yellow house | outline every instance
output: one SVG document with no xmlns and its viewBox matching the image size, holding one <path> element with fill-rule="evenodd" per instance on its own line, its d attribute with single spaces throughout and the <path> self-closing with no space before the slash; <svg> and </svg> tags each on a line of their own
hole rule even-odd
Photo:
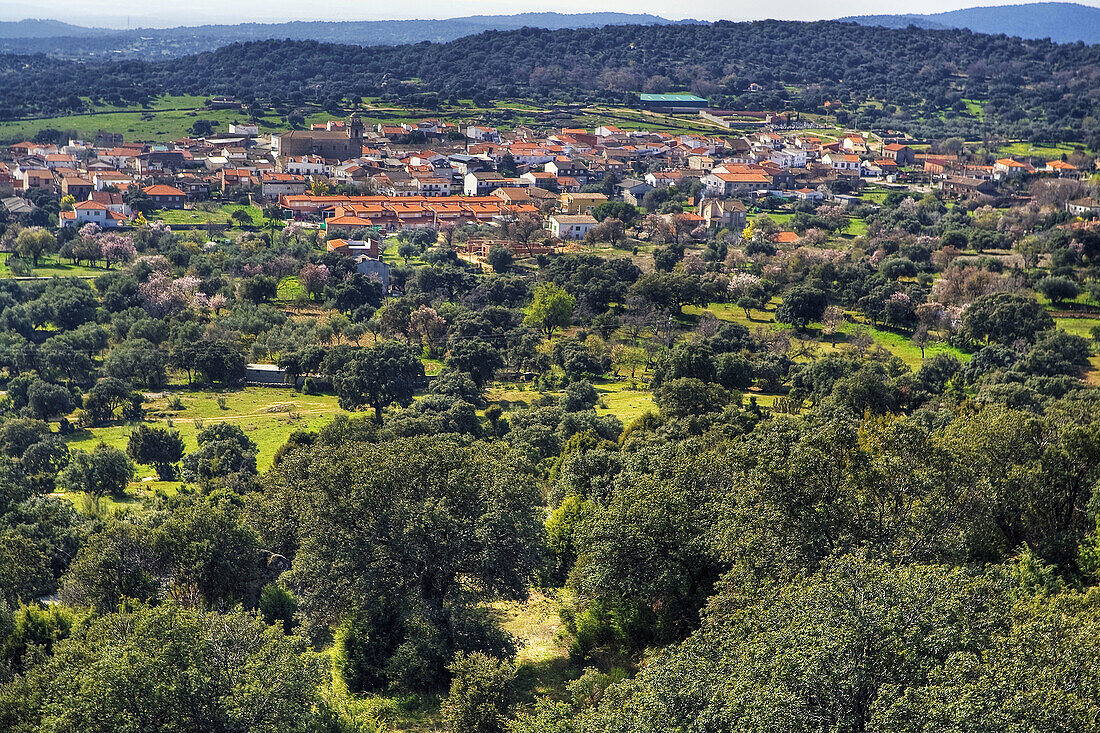
<svg viewBox="0 0 1100 733">
<path fill-rule="evenodd" d="M 608 201 L 608 197 L 601 193 L 567 193 L 561 194 L 561 205 L 563 213 L 576 215 L 579 214 L 591 214 L 594 209 L 599 205 Z"/>
</svg>

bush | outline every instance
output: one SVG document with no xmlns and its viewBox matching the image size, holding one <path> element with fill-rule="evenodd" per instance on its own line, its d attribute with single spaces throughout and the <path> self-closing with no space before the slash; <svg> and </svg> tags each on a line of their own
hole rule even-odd
<svg viewBox="0 0 1100 733">
<path fill-rule="evenodd" d="M 386 666 L 401 640 L 402 626 L 399 614 L 383 600 L 371 609 L 354 611 L 346 615 L 335 631 L 333 663 L 337 673 L 351 692 L 377 692 L 387 689 Z"/>
<path fill-rule="evenodd" d="M 258 607 L 266 623 L 273 625 L 280 622 L 285 633 L 290 634 L 296 624 L 295 615 L 298 605 L 290 592 L 273 583 L 269 583 L 262 587 Z"/>
<path fill-rule="evenodd" d="M 32 268 L 31 263 L 24 259 L 16 256 L 10 256 L 7 262 L 8 267 L 14 276 L 21 277 L 30 276 L 32 272 Z"/>
<path fill-rule="evenodd" d="M 486 260 L 496 273 L 502 273 L 508 271 L 512 266 L 514 262 L 514 256 L 511 250 L 503 246 L 493 245 L 489 251 Z"/>
<path fill-rule="evenodd" d="M 452 674 L 450 691 L 442 707 L 442 715 L 445 728 L 456 733 L 500 733 L 505 730 L 505 716 L 512 703 L 516 669 L 513 664 L 499 660 L 479 652 L 468 654 L 458 654 L 448 668 Z"/>
</svg>

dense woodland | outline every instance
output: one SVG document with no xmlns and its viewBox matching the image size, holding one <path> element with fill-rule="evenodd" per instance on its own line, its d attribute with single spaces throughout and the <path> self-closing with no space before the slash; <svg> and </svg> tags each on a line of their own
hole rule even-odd
<svg viewBox="0 0 1100 733">
<path fill-rule="evenodd" d="M 467 230 L 402 232 L 389 296 L 298 224 L 246 234 L 210 247 L 205 232 L 176 233 L 156 222 L 126 235 L 88 227 L 56 236 L 27 222 L 8 222 L 0 244 L 28 261 L 49 252 L 105 268 L 96 279 L 0 280 L 0 358 L 6 388 L 0 434 L 0 729 L 11 731 L 386 731 L 385 709 L 441 709 L 439 725 L 461 733 L 703 730 L 790 731 L 1095 730 L 1100 677 L 1100 392 L 1084 380 L 1096 342 L 1057 328 L 1049 306 L 1100 308 L 1100 235 L 1040 201 L 1066 186 L 1040 181 L 1030 204 L 996 208 L 895 192 L 876 208 L 802 204 L 789 225 L 804 236 L 790 249 L 771 244 L 775 223 L 758 216 L 744 239 L 722 230 L 697 243 L 622 203 L 606 206 L 592 240 L 646 234 L 646 258 L 631 248 L 551 255 L 521 264 L 498 254 L 490 274 L 458 259 L 451 247 Z M 334 393 L 347 411 L 318 430 L 297 430 L 262 471 L 255 444 L 238 422 L 210 421 L 189 450 L 169 419 L 143 420 L 150 391 L 233 387 L 249 360 L 277 363 L 312 393 Z M 533 588 L 556 594 L 570 667 L 559 687 L 537 692 L 487 603 L 527 598 Z M 627 424 L 597 409 L 600 380 L 647 383 L 656 407 Z M 137 463 L 182 486 L 119 511 L 100 503 L 125 491 Z M 126 447 L 69 448 L 68 436 L 118 424 L 132 428 Z M 930 349 L 915 368 L 876 344 L 871 327 Z M 775 315 L 770 327 L 719 319 L 689 307 L 709 305 Z M 488 389 L 501 381 L 524 384 L 530 404 L 489 403 Z M 851 216 L 865 217 L 868 232 L 840 247 L 826 241 Z M 302 285 L 296 309 L 278 294 L 289 276 Z M 866 330 L 840 337 L 846 319 Z M 87 497 L 75 505 L 56 490 Z"/>
<path fill-rule="evenodd" d="M 233 45 L 191 57 L 156 62 L 122 61 L 80 64 L 41 56 L 0 56 L 0 120 L 78 112 L 91 103 L 143 103 L 162 93 L 234 96 L 284 106 L 378 95 L 393 101 L 413 101 L 431 106 L 448 100 L 524 98 L 539 101 L 635 103 L 637 91 L 691 90 L 707 98 L 718 108 L 823 111 L 827 100 L 837 122 L 854 126 L 902 129 L 921 137 L 961 136 L 970 139 L 999 135 L 1039 141 L 1082 141 L 1097 147 L 1100 94 L 1100 51 L 1098 47 L 982 35 L 960 30 L 883 29 L 836 22 L 805 23 L 764 21 L 705 25 L 611 26 L 597 29 L 492 31 L 443 43 L 367 47 L 334 45 L 309 41 L 263 41 Z M 982 112 L 972 113 L 964 100 L 979 101 Z M 749 93 L 749 84 L 758 84 L 764 91 Z"/>
</svg>

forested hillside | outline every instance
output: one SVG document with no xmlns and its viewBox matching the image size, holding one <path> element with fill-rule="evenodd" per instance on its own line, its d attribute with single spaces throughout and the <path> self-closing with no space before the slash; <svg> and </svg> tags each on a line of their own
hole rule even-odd
<svg viewBox="0 0 1100 733">
<path fill-rule="evenodd" d="M 368 46 L 416 43 L 425 41 L 444 42 L 490 30 L 504 30 L 528 27 L 559 29 L 614 25 L 675 23 L 654 15 L 605 12 L 567 14 L 546 12 L 509 15 L 486 15 L 455 18 L 363 21 L 296 21 L 281 23 L 249 23 L 121 30 L 83 28 L 53 21 L 23 21 L 16 23 L 0 23 L 0 51 L 11 53 L 44 53 L 66 59 L 107 58 L 165 58 L 210 51 L 231 43 L 272 39 L 312 40 Z"/>
<path fill-rule="evenodd" d="M 43 57 L 0 57 L 0 117 L 5 119 L 79 111 L 96 102 L 140 102 L 162 93 L 220 94 L 290 103 L 375 95 L 430 104 L 434 100 L 479 97 L 634 103 L 636 92 L 690 89 L 720 107 L 822 111 L 827 100 L 843 125 L 903 128 L 918 135 L 978 138 L 994 133 L 1035 140 L 1090 140 L 1100 116 L 1100 47 L 1020 40 L 956 30 L 885 29 L 833 22 L 801 23 L 767 21 L 705 25 L 639 26 L 549 31 L 533 29 L 485 33 L 446 43 L 367 48 L 310 42 L 270 41 L 232 45 L 182 60 L 77 64 Z M 944 117 L 944 109 L 967 110 L 969 99 L 980 106 L 980 115 Z M 747 91 L 754 82 L 764 91 Z"/>
</svg>

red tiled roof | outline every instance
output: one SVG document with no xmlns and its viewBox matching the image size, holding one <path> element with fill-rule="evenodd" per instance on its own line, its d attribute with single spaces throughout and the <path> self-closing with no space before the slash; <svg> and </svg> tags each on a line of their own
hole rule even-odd
<svg viewBox="0 0 1100 733">
<path fill-rule="evenodd" d="M 340 217 L 334 217 L 326 220 L 326 226 L 373 226 L 370 219 L 354 216 L 342 216 Z"/>
<path fill-rule="evenodd" d="M 181 190 L 171 186 L 160 184 L 146 187 L 142 189 L 145 194 L 151 196 L 177 196 L 184 197 L 186 194 Z"/>
</svg>

